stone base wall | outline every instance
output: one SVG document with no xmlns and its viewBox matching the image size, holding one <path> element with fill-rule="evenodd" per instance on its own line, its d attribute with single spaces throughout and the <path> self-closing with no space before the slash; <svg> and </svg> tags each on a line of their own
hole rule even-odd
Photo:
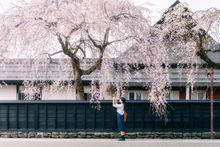
<svg viewBox="0 0 220 147">
<path fill-rule="evenodd" d="M 117 138 L 119 137 L 119 133 L 117 132 L 0 132 L 0 138 L 109 138 Z M 164 132 L 127 132 L 126 134 L 126 138 L 134 139 L 139 138 L 144 138 L 148 139 L 157 138 L 178 139 L 209 139 L 210 137 L 210 132 Z M 214 137 L 216 139 L 220 139 L 220 132 L 215 132 Z"/>
</svg>

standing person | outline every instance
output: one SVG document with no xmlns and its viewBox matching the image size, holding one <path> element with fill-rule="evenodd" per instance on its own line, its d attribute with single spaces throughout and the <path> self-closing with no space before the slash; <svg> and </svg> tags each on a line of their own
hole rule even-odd
<svg viewBox="0 0 220 147">
<path fill-rule="evenodd" d="M 117 120 L 118 130 L 120 131 L 120 135 L 121 135 L 119 139 L 119 141 L 125 141 L 125 124 L 124 117 L 125 107 L 125 103 L 126 99 L 123 97 L 122 96 L 119 100 L 119 103 L 117 103 L 117 100 L 114 96 L 113 98 L 113 102 L 112 100 L 113 107 L 117 108 Z"/>
</svg>

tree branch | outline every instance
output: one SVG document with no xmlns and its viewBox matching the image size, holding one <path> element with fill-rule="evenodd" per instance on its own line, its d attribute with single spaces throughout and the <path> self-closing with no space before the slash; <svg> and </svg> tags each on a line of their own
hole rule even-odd
<svg viewBox="0 0 220 147">
<path fill-rule="evenodd" d="M 203 51 L 201 50 L 197 52 L 197 55 L 209 65 L 215 69 L 220 69 L 220 63 L 216 63 L 210 59 L 206 53 L 205 53 L 203 49 Z"/>
<path fill-rule="evenodd" d="M 212 60 L 210 59 L 206 53 L 206 51 L 203 46 L 203 41 L 204 43 L 203 39 L 205 35 L 203 32 L 203 34 L 199 33 L 198 36 L 199 36 L 199 40 L 197 41 L 197 45 L 199 49 L 197 52 L 197 55 L 210 66 L 214 68 L 215 69 L 220 69 L 220 63 L 216 63 Z"/>
<path fill-rule="evenodd" d="M 104 57 L 99 56 L 101 57 L 97 59 L 93 66 L 92 65 L 89 69 L 85 70 L 82 70 L 82 74 L 84 75 L 88 75 L 95 71 L 97 69 L 101 68 L 102 58 Z"/>
<path fill-rule="evenodd" d="M 128 36 L 128 37 L 121 39 L 115 40 L 107 43 L 106 45 L 109 45 L 116 42 L 120 42 L 131 38 L 135 38 L 135 36 Z"/>
<path fill-rule="evenodd" d="M 48 53 L 42 53 L 48 55 L 49 59 L 52 60 L 51 56 L 55 56 L 54 55 L 64 52 L 61 50 L 50 54 Z"/>
<path fill-rule="evenodd" d="M 55 56 L 54 55 L 64 52 L 61 50 L 50 54 L 47 55 L 51 56 Z"/>
<path fill-rule="evenodd" d="M 86 57 L 86 53 L 85 52 L 81 46 L 83 45 L 81 44 L 85 44 L 85 41 L 81 39 L 78 41 L 80 42 L 79 45 L 77 45 L 74 47 L 69 48 L 72 50 L 74 55 L 80 50 L 82 52 L 84 57 L 82 58 Z"/>
<path fill-rule="evenodd" d="M 95 40 L 91 37 L 88 31 L 87 29 L 87 31 L 89 39 L 93 44 L 95 47 L 101 49 L 102 47 L 102 46 L 97 44 Z"/>
<path fill-rule="evenodd" d="M 95 41 L 89 34 L 87 31 L 88 35 L 89 38 L 91 42 L 92 40 L 93 45 L 98 48 L 100 49 L 100 55 L 98 59 L 96 61 L 93 66 L 92 65 L 89 69 L 85 70 L 82 70 L 83 75 L 87 75 L 90 74 L 97 69 L 100 69 L 101 67 L 102 62 L 103 58 L 103 56 L 105 49 L 107 46 L 108 44 L 109 46 L 108 40 L 109 36 L 110 28 L 107 28 L 105 33 L 104 38 L 102 45 L 98 45 Z"/>
<path fill-rule="evenodd" d="M 105 13 L 107 17 L 109 17 L 109 13 L 108 15 L 106 7 L 106 1 L 104 4 L 104 13 Z"/>
<path fill-rule="evenodd" d="M 120 14 L 112 16 L 110 18 L 111 21 L 117 21 L 122 18 L 136 18 L 136 16 L 134 16 L 129 13 L 120 13 Z"/>
<path fill-rule="evenodd" d="M 72 29 L 71 30 L 67 36 L 67 39 L 69 39 L 72 34 L 76 31 L 82 28 L 82 27 L 85 22 L 81 22 L 80 24 L 76 25 L 77 26 Z"/>
<path fill-rule="evenodd" d="M 82 47 L 79 47 L 80 50 L 83 54 L 83 58 L 87 57 L 86 56 L 86 54 Z"/>
<path fill-rule="evenodd" d="M 104 45 L 108 43 L 109 34 L 110 30 L 110 28 L 108 28 L 107 27 L 106 32 L 104 36 L 104 38 L 103 45 Z"/>
<path fill-rule="evenodd" d="M 212 53 L 220 52 L 220 49 L 216 49 L 218 50 L 205 50 L 205 52 L 214 52 Z"/>
<path fill-rule="evenodd" d="M 68 44 L 67 38 L 65 38 L 65 44 L 62 38 L 61 39 L 60 35 L 57 35 L 59 43 L 60 43 L 64 54 L 65 54 L 70 57 L 70 58 L 75 60 L 79 60 L 79 58 L 72 52 L 71 51 Z"/>
</svg>

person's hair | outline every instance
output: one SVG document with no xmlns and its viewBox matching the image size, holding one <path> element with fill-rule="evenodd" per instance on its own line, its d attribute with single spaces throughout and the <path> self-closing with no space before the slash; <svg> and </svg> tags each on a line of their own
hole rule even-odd
<svg viewBox="0 0 220 147">
<path fill-rule="evenodd" d="M 120 98 L 123 104 L 125 104 L 126 100 L 124 97 L 122 97 Z"/>
</svg>

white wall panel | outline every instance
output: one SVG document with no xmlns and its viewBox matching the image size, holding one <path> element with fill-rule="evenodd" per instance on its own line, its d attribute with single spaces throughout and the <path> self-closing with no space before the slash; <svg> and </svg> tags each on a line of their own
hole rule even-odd
<svg viewBox="0 0 220 147">
<path fill-rule="evenodd" d="M 2 86 L 0 89 L 0 100 L 17 100 L 17 94 L 16 85 L 8 85 L 6 86 Z"/>
</svg>

